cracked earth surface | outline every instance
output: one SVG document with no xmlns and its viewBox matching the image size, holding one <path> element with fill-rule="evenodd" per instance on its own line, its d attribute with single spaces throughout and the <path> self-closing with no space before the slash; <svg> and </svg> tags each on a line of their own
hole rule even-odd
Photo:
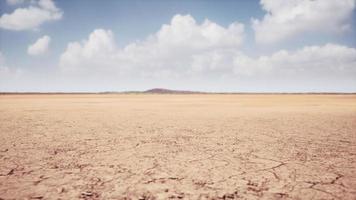
<svg viewBox="0 0 356 200">
<path fill-rule="evenodd" d="M 135 94 L 119 95 L 0 95 L 0 199 L 199 199 L 356 199 L 356 95 L 161 95 Z"/>
</svg>

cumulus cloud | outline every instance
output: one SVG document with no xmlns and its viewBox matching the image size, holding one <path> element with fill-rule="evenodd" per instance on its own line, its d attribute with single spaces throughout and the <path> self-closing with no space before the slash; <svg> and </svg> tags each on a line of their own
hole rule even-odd
<svg viewBox="0 0 356 200">
<path fill-rule="evenodd" d="M 115 83 L 126 80 L 151 80 L 144 83 L 153 83 L 160 79 L 163 84 L 175 80 L 177 84 L 187 84 L 191 79 L 195 85 L 197 80 L 206 80 L 205 84 L 220 80 L 228 81 L 233 84 L 252 83 L 256 85 L 263 80 L 263 85 L 267 85 L 280 79 L 284 79 L 283 85 L 294 82 L 302 84 L 307 80 L 310 85 L 317 82 L 321 88 L 327 83 L 334 83 L 340 87 L 353 87 L 344 85 L 355 82 L 356 72 L 356 49 L 338 44 L 327 44 L 320 46 L 307 46 L 293 51 L 281 50 L 268 55 L 254 57 L 247 55 L 239 49 L 244 37 L 244 26 L 236 22 L 226 27 L 221 26 L 208 20 L 199 24 L 190 15 L 175 15 L 169 24 L 163 26 L 156 32 L 143 41 L 133 42 L 122 48 L 118 48 L 113 32 L 109 30 L 97 29 L 92 32 L 86 40 L 69 43 L 66 50 L 61 55 L 59 65 L 63 72 L 69 76 L 74 75 L 87 77 L 92 76 L 94 80 L 100 80 L 105 77 Z M 225 87 L 235 88 L 233 85 Z"/>
<path fill-rule="evenodd" d="M 288 1 L 282 0 L 261 0 L 260 3 L 262 7 L 267 13 L 262 20 L 254 19 L 252 21 L 252 25 L 255 32 L 255 40 L 259 43 L 272 43 L 282 41 L 302 33 L 311 32 L 341 32 L 349 29 L 352 12 L 355 8 L 355 0 L 292 0 Z"/>
<path fill-rule="evenodd" d="M 51 0 L 40 0 L 26 8 L 17 8 L 10 14 L 4 13 L 0 18 L 0 28 L 17 31 L 38 29 L 40 25 L 46 22 L 58 20 L 62 18 L 63 13 L 60 9 L 56 7 L 55 3 Z M 11 3 L 15 3 L 15 1 Z"/>
<path fill-rule="evenodd" d="M 27 52 L 30 55 L 36 56 L 39 55 L 46 53 L 49 49 L 49 46 L 51 39 L 49 36 L 46 35 L 40 38 L 33 44 L 28 47 Z"/>
<path fill-rule="evenodd" d="M 202 49 L 224 47 L 234 47 L 239 46 L 242 42 L 243 38 L 244 28 L 243 24 L 236 22 L 231 24 L 226 28 L 219 25 L 206 19 L 201 25 L 197 24 L 195 20 L 192 16 L 188 15 L 183 16 L 181 15 L 177 15 L 172 18 L 171 23 L 167 25 L 163 25 L 160 30 L 156 34 L 156 41 L 159 45 L 169 47 L 188 47 L 194 49 Z"/>
<path fill-rule="evenodd" d="M 323 46 L 307 46 L 301 49 L 294 51 L 281 50 L 269 56 L 261 56 L 257 58 L 253 58 L 243 55 L 236 56 L 234 59 L 234 73 L 250 76 L 255 75 L 261 75 L 266 76 L 270 75 L 277 76 L 285 76 L 296 77 L 294 76 L 304 77 L 309 76 L 310 78 L 325 77 L 333 77 L 337 76 L 346 77 L 356 77 L 356 49 L 336 44 L 327 44 Z"/>
<path fill-rule="evenodd" d="M 110 70 L 115 69 L 121 73 L 135 69 L 144 69 L 139 72 L 145 76 L 156 74 L 167 74 L 167 67 L 174 68 L 178 71 L 189 71 L 190 63 L 195 55 L 207 51 L 222 49 L 233 49 L 237 48 L 242 44 L 244 35 L 244 25 L 237 22 L 233 23 L 226 28 L 208 20 L 206 20 L 199 25 L 191 15 L 177 15 L 172 18 L 171 23 L 162 26 L 160 30 L 143 41 L 132 43 L 121 49 L 117 48 L 113 34 L 110 30 L 97 29 L 90 34 L 89 39 L 82 42 L 73 42 L 68 45 L 66 51 L 61 55 L 60 62 L 60 68 L 71 71 L 86 69 Z"/>
<path fill-rule="evenodd" d="M 195 74 L 200 74 L 209 75 L 211 71 L 215 75 L 221 76 L 234 74 L 236 78 L 246 77 L 249 78 L 266 78 L 271 80 L 275 77 L 298 79 L 307 77 L 310 79 L 321 77 L 322 78 L 351 78 L 356 77 L 356 49 L 342 45 L 332 44 L 326 44 L 322 46 L 306 46 L 300 49 L 293 51 L 281 50 L 271 54 L 255 57 L 251 57 L 236 49 L 221 49 L 202 52 L 198 54 L 194 54 L 192 59 L 188 66 Z"/>
<path fill-rule="evenodd" d="M 105 68 L 115 65 L 115 60 L 117 56 L 117 50 L 113 34 L 110 30 L 96 29 L 89 36 L 88 40 L 84 40 L 83 42 L 72 42 L 68 44 L 65 52 L 61 54 L 60 61 L 60 66 L 63 70 L 68 71 L 76 71 L 84 68 L 88 69 L 93 68 Z"/>
</svg>

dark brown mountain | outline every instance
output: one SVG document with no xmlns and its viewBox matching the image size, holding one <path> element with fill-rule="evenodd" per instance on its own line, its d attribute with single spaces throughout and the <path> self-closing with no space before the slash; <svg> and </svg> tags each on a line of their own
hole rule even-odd
<svg viewBox="0 0 356 200">
<path fill-rule="evenodd" d="M 201 93 L 203 92 L 189 91 L 177 90 L 173 90 L 162 88 L 152 88 L 154 89 L 150 89 L 143 92 L 145 93 L 149 93 L 160 94 L 190 94 Z"/>
</svg>

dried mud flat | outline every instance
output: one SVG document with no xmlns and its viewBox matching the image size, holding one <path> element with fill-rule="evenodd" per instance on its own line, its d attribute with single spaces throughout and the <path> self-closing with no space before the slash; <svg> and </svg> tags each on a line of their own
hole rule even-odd
<svg viewBox="0 0 356 200">
<path fill-rule="evenodd" d="M 87 95 L 0 95 L 0 199 L 199 199 L 356 199 L 356 95 L 351 95 L 161 95 L 139 94 L 113 94 Z"/>
</svg>

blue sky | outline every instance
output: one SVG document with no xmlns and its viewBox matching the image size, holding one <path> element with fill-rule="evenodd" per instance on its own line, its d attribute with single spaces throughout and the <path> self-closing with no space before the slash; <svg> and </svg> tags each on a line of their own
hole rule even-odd
<svg viewBox="0 0 356 200">
<path fill-rule="evenodd" d="M 286 92 L 313 91 L 356 92 L 356 39 L 355 0 L 317 0 L 313 1 L 299 0 L 284 1 L 279 0 L 247 1 L 205 1 L 201 0 L 167 1 L 160 0 L 150 1 L 93 1 L 75 0 L 71 1 L 31 0 L 0 0 L 0 49 L 1 53 L 0 70 L 0 91 L 104 91 L 143 90 L 152 87 L 166 87 L 174 89 L 211 91 Z M 75 48 L 70 47 L 70 43 L 75 43 Z M 27 13 L 15 12 L 21 9 Z M 163 31 L 164 23 L 167 30 Z"/>
</svg>

